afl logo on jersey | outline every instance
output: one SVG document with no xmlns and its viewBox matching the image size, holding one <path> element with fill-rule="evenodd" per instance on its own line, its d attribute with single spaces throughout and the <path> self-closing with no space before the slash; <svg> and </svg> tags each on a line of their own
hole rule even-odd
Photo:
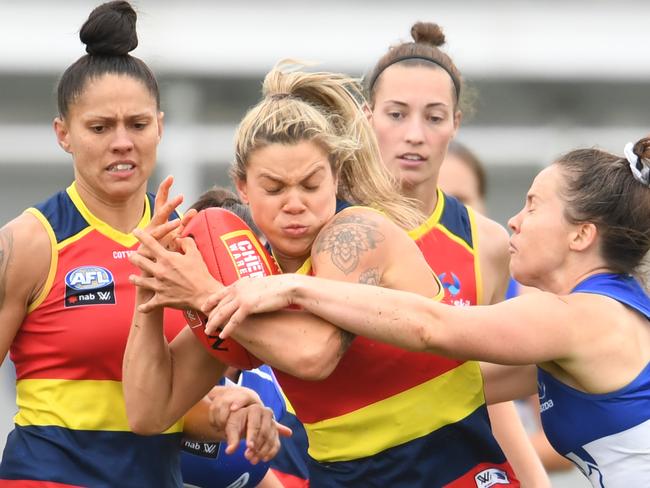
<svg viewBox="0 0 650 488">
<path fill-rule="evenodd" d="M 66 289 L 64 307 L 70 307 L 87 305 L 110 304 L 115 304 L 115 298 L 114 281 L 112 273 L 107 269 L 103 267 L 90 265 L 78 267 L 68 272 L 65 277 L 65 285 Z"/>
</svg>

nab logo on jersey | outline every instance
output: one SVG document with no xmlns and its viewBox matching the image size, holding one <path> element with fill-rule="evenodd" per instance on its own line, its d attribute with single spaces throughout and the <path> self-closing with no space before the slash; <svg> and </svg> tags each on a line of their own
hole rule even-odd
<svg viewBox="0 0 650 488">
<path fill-rule="evenodd" d="M 182 450 L 188 453 L 198 456 L 211 459 L 215 459 L 218 457 L 221 450 L 221 443 L 203 442 L 194 441 L 190 440 L 183 440 Z"/>
<path fill-rule="evenodd" d="M 65 295 L 64 306 L 69 307 L 104 304 L 116 304 L 113 274 L 108 269 L 98 266 L 80 266 L 68 272 L 65 277 L 65 284 L 66 288 Z"/>
</svg>

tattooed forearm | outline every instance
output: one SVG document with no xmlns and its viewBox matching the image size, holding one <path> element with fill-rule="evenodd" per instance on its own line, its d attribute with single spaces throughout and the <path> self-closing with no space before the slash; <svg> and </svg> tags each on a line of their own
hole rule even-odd
<svg viewBox="0 0 650 488">
<path fill-rule="evenodd" d="M 322 253 L 327 252 L 331 253 L 331 259 L 333 264 L 346 274 L 353 272 L 358 266 L 362 253 L 376 247 L 378 243 L 385 239 L 384 235 L 378 231 L 376 223 L 361 216 L 352 215 L 338 217 L 321 232 L 315 244 L 315 253 Z"/>
<path fill-rule="evenodd" d="M 374 267 L 361 273 L 359 277 L 359 283 L 373 285 L 378 286 L 380 283 L 380 274 L 378 268 Z"/>
<path fill-rule="evenodd" d="M 0 231 L 0 307 L 3 306 L 6 293 L 8 265 L 12 255 L 13 247 L 13 237 L 11 232 L 8 228 L 4 230 Z"/>
</svg>

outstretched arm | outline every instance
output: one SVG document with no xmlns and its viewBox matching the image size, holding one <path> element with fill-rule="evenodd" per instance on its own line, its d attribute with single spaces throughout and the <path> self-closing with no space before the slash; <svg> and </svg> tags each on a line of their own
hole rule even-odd
<svg viewBox="0 0 650 488">
<path fill-rule="evenodd" d="M 411 350 L 429 352 L 464 359 L 474 359 L 505 364 L 533 364 L 570 356 L 581 336 L 571 325 L 576 314 L 564 298 L 542 292 L 523 296 L 491 306 L 455 307 L 442 304 L 412 293 L 359 284 L 354 284 L 297 275 L 283 275 L 250 280 L 235 284 L 218 293 L 221 300 L 211 316 L 212 325 L 222 324 L 233 327 L 248 314 L 265 312 L 277 306 L 289 304 L 299 306 L 350 332 Z"/>
</svg>

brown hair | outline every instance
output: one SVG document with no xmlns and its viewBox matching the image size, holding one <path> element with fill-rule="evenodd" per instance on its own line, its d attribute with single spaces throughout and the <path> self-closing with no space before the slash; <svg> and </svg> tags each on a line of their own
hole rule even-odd
<svg viewBox="0 0 650 488">
<path fill-rule="evenodd" d="M 202 194 L 201 194 L 197 200 L 190 208 L 199 211 L 204 209 L 213 207 L 222 208 L 230 211 L 236 215 L 244 221 L 259 238 L 261 233 L 252 219 L 249 207 L 240 201 L 237 195 L 231 191 L 222 187 L 214 186 Z"/>
<path fill-rule="evenodd" d="M 487 192 L 487 176 L 484 166 L 475 154 L 465 145 L 453 139 L 448 146 L 448 153 L 456 156 L 468 167 L 475 176 L 477 180 L 479 196 L 483 199 L 485 199 Z"/>
<path fill-rule="evenodd" d="M 607 264 L 617 272 L 633 273 L 650 249 L 650 189 L 647 183 L 642 183 L 635 178 L 630 168 L 630 162 L 624 157 L 620 157 L 598 149 L 577 149 L 562 156 L 554 163 L 560 167 L 566 177 L 566 184 L 560 193 L 566 204 L 565 215 L 571 223 L 591 222 L 596 225 L 601 237 L 601 252 Z M 632 150 L 638 156 L 640 164 L 650 168 L 650 136 L 637 142 Z"/>
<path fill-rule="evenodd" d="M 353 204 L 370 206 L 383 212 L 400 226 L 409 229 L 418 225 L 422 218 L 414 202 L 400 194 L 396 182 L 381 161 L 380 153 L 374 132 L 363 112 L 361 105 L 363 99 L 359 83 L 345 75 L 335 73 L 297 71 L 295 62 L 286 60 L 281 62 L 265 76 L 263 87 L 263 99 L 245 115 L 237 131 L 235 161 L 230 171 L 234 179 L 246 180 L 248 159 L 254 151 L 274 143 L 291 145 L 304 141 L 314 141 L 327 152 L 333 173 L 339 177 L 337 197 Z"/>
<path fill-rule="evenodd" d="M 374 97 L 383 72 L 388 67 L 397 63 L 408 66 L 427 66 L 442 69 L 448 73 L 454 86 L 455 109 L 458 104 L 463 83 L 461 75 L 451 58 L 438 47 L 445 45 L 445 36 L 440 26 L 434 23 L 416 22 L 411 29 L 412 42 L 405 42 L 392 47 L 378 61 L 367 79 L 366 86 L 367 97 L 371 105 L 374 105 Z"/>
</svg>

